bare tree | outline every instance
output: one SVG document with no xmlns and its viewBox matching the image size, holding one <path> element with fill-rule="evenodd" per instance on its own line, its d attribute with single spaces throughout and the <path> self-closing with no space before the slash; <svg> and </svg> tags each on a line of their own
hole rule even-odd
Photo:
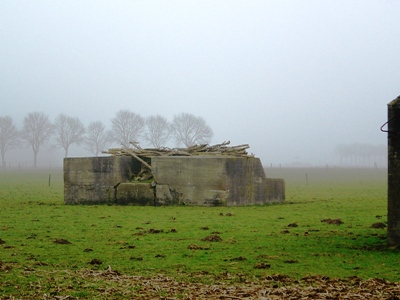
<svg viewBox="0 0 400 300">
<path fill-rule="evenodd" d="M 182 113 L 175 116 L 172 123 L 172 127 L 176 138 L 178 142 L 182 142 L 186 147 L 189 147 L 198 144 L 205 143 L 209 143 L 213 135 L 213 132 L 211 128 L 205 121 L 203 118 L 189 113 Z"/>
<path fill-rule="evenodd" d="M 145 137 L 150 143 L 153 147 L 158 148 L 165 146 L 171 137 L 172 129 L 170 124 L 167 119 L 159 115 L 151 116 L 146 119 L 146 132 Z"/>
<path fill-rule="evenodd" d="M 24 119 L 23 124 L 23 128 L 21 134 L 21 139 L 25 141 L 29 145 L 30 145 L 33 151 L 34 157 L 34 167 L 37 168 L 37 155 L 40 149 L 40 146 L 49 140 L 53 132 L 53 126 L 47 115 L 43 113 L 38 112 L 34 112 L 28 114 Z"/>
<path fill-rule="evenodd" d="M 87 149 L 96 156 L 98 156 L 101 151 L 106 150 L 105 148 L 112 140 L 111 132 L 106 130 L 105 126 L 104 125 L 101 121 L 96 121 L 90 123 L 87 129 L 87 132 L 85 140 L 85 144 L 87 145 Z"/>
<path fill-rule="evenodd" d="M 5 156 L 6 152 L 14 147 L 18 144 L 19 140 L 18 131 L 13 123 L 13 119 L 9 116 L 0 117 L 0 151 L 2 159 L 2 167 L 4 168 L 6 167 Z"/>
<path fill-rule="evenodd" d="M 65 152 L 65 157 L 69 156 L 68 155 L 68 151 L 70 146 L 74 144 L 79 145 L 84 141 L 84 136 L 85 130 L 84 126 L 81 121 L 77 118 L 70 117 L 63 114 L 59 114 L 54 123 L 56 146 L 63 148 Z"/>
<path fill-rule="evenodd" d="M 121 110 L 116 113 L 116 116 L 112 120 L 112 130 L 115 140 L 120 143 L 125 147 L 129 147 L 131 141 L 137 141 L 143 129 L 145 123 L 144 118 L 137 114 L 128 110 Z"/>
<path fill-rule="evenodd" d="M 375 164 L 377 163 L 376 161 L 378 157 L 381 164 L 383 157 L 383 161 L 386 161 L 387 155 L 387 146 L 383 145 L 376 145 L 368 144 L 354 143 L 352 144 L 341 144 L 336 147 L 336 152 L 340 157 L 340 163 L 342 166 L 343 161 L 347 164 L 359 166 L 364 165 L 368 166 L 372 164 L 372 162 Z M 373 161 L 371 162 L 371 158 Z"/>
</svg>

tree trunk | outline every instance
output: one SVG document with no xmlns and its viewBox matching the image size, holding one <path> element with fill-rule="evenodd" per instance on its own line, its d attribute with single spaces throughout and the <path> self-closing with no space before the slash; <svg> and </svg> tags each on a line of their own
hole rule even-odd
<svg viewBox="0 0 400 300">
<path fill-rule="evenodd" d="M 33 167 L 36 168 L 37 168 L 37 153 L 39 152 L 35 151 L 34 152 L 34 160 Z"/>
<path fill-rule="evenodd" d="M 5 152 L 3 151 L 1 151 L 2 163 L 2 168 L 5 169 L 6 167 L 5 156 Z"/>
</svg>

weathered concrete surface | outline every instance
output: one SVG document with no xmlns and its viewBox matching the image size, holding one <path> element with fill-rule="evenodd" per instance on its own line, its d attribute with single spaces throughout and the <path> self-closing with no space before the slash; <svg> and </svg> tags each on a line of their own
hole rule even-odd
<svg viewBox="0 0 400 300">
<path fill-rule="evenodd" d="M 116 189 L 115 199 L 115 203 L 118 204 L 140 205 L 147 206 L 147 205 L 154 206 L 155 204 L 155 195 L 154 197 L 155 190 L 150 183 L 120 183 Z"/>
<path fill-rule="evenodd" d="M 218 157 L 214 156 L 196 156 L 152 157 L 152 170 L 156 184 L 168 185 L 172 198 L 181 203 L 197 205 L 228 205 L 226 206 L 239 205 L 263 204 L 270 202 L 283 201 L 285 196 L 284 189 L 284 181 L 281 179 L 267 179 L 263 168 L 259 158 L 249 157 L 232 157 L 222 156 Z"/>
<path fill-rule="evenodd" d="M 64 158 L 64 202 L 67 204 L 85 204 L 108 203 L 115 203 L 115 198 L 116 186 L 120 183 L 126 182 L 130 180 L 133 174 L 140 171 L 141 165 L 138 161 L 126 156 L 112 156 L 108 157 L 69 158 Z"/>
<path fill-rule="evenodd" d="M 285 195 L 284 179 L 267 179 L 259 158 L 249 157 L 238 157 L 212 156 L 194 156 L 152 157 L 151 162 L 152 171 L 154 178 L 154 183 L 131 182 L 133 178 L 140 172 L 141 163 L 132 157 L 126 156 L 95 157 L 89 158 L 65 158 L 64 163 L 64 203 L 69 204 L 85 204 L 108 203 L 136 205 L 166 205 L 177 204 L 200 205 L 221 205 L 225 206 L 263 204 L 270 202 L 284 201 Z"/>
<path fill-rule="evenodd" d="M 388 104 L 388 214 L 387 241 L 389 246 L 400 246 L 400 96 Z"/>
</svg>

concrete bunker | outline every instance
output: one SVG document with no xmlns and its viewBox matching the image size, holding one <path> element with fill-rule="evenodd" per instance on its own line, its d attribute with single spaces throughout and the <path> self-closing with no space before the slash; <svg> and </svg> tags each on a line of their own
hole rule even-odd
<svg viewBox="0 0 400 300">
<path fill-rule="evenodd" d="M 259 158 L 249 155 L 239 146 L 240 152 L 237 147 L 226 147 L 227 143 L 214 146 L 203 145 L 180 149 L 167 150 L 155 149 L 111 149 L 107 152 L 113 156 L 73 158 L 64 158 L 64 204 L 110 204 L 133 205 L 184 205 L 221 206 L 232 206 L 262 204 L 285 201 L 285 183 L 283 179 L 267 178 Z"/>
</svg>

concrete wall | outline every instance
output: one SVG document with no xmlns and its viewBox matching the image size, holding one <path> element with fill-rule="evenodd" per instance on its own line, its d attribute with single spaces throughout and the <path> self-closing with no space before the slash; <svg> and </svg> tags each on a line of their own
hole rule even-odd
<svg viewBox="0 0 400 300">
<path fill-rule="evenodd" d="M 75 158 L 65 158 L 64 163 L 65 204 L 84 204 L 109 203 L 139 205 L 164 205 L 177 204 L 200 205 L 240 205 L 263 204 L 270 202 L 283 201 L 285 196 L 284 180 L 266 178 L 260 159 L 252 157 L 200 156 L 153 157 L 151 163 L 154 179 L 152 183 L 131 182 L 140 171 L 142 164 L 132 157 L 124 156 L 111 156 L 109 157 Z"/>
<path fill-rule="evenodd" d="M 129 181 L 134 173 L 140 171 L 141 164 L 130 157 L 124 156 L 108 157 L 69 158 L 64 158 L 64 202 L 67 204 L 90 204 L 115 202 L 115 194 L 116 190 L 115 186 L 120 183 Z"/>
<path fill-rule="evenodd" d="M 177 199 L 179 203 L 202 205 L 228 205 L 226 206 L 239 205 L 264 204 L 268 202 L 283 201 L 285 196 L 284 191 L 284 181 L 280 179 L 271 180 L 266 178 L 265 173 L 259 158 L 251 157 L 235 157 L 219 156 L 196 156 L 152 157 L 152 171 L 157 184 L 168 186 L 171 193 L 172 198 Z"/>
</svg>

